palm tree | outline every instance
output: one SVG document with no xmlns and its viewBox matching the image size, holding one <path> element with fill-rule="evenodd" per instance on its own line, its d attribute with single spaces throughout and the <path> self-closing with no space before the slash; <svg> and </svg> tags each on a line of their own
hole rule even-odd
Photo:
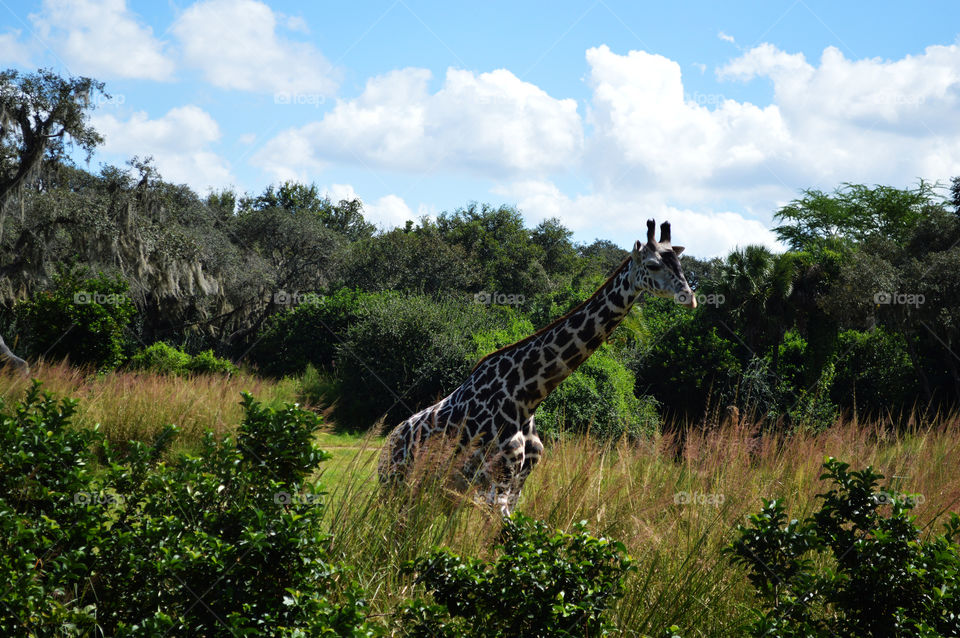
<svg viewBox="0 0 960 638">
<path fill-rule="evenodd" d="M 720 267 L 708 288 L 724 302 L 718 306 L 719 317 L 742 341 L 753 356 L 762 356 L 772 348 L 772 362 L 774 371 L 778 365 L 779 348 L 785 332 L 792 325 L 794 314 L 791 299 L 796 271 L 794 253 L 775 254 L 763 246 L 751 245 L 731 253 Z"/>
</svg>

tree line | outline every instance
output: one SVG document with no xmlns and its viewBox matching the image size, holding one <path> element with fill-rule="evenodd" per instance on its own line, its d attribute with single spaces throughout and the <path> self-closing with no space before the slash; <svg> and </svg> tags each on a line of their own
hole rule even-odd
<svg viewBox="0 0 960 638">
<path fill-rule="evenodd" d="M 190 356 L 206 353 L 273 375 L 299 375 L 307 399 L 336 406 L 338 424 L 366 428 L 384 415 L 393 422 L 455 387 L 478 358 L 539 328 L 589 296 L 628 254 L 609 240 L 574 243 L 571 231 L 555 218 L 529 228 L 517 208 L 477 203 L 391 229 L 378 229 L 365 218 L 360 200 L 332 202 L 315 185 L 290 182 L 267 186 L 261 193 L 212 192 L 206 195 L 163 180 L 149 158 L 133 157 L 125 167 L 104 166 L 94 171 L 75 164 L 76 148 L 89 155 L 102 140 L 87 119 L 105 85 L 88 78 L 62 78 L 48 71 L 25 75 L 10 70 L 0 74 L 0 332 L 14 351 L 28 360 L 66 356 L 74 363 L 109 369 L 157 359 L 142 354 L 159 341 Z M 538 418 L 548 430 L 587 429 L 605 436 L 646 433 L 663 423 L 714 423 L 726 405 L 770 425 L 824 427 L 845 411 L 903 419 L 912 412 L 955 408 L 960 397 L 960 178 L 947 189 L 924 182 L 907 189 L 844 183 L 831 192 L 809 190 L 776 212 L 776 235 L 788 249 L 780 253 L 752 244 L 713 260 L 683 254 L 682 267 L 702 302 L 694 312 L 665 300 L 644 300 L 599 351 L 545 403 Z"/>
</svg>

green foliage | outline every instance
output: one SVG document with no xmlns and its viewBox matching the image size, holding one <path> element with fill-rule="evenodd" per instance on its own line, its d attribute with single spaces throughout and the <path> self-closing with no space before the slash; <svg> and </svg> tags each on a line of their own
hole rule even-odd
<svg viewBox="0 0 960 638">
<path fill-rule="evenodd" d="M 240 198 L 239 209 L 242 214 L 251 211 L 260 212 L 271 209 L 281 210 L 293 216 L 309 216 L 317 219 L 324 227 L 334 231 L 352 240 L 357 240 L 370 237 L 375 229 L 374 225 L 366 221 L 362 215 L 362 203 L 358 200 L 343 200 L 335 205 L 326 197 L 322 197 L 316 185 L 287 181 L 276 187 L 270 185 L 259 196 Z"/>
<path fill-rule="evenodd" d="M 246 394 L 242 400 L 246 414 L 236 441 L 207 434 L 197 456 L 183 455 L 169 464 L 158 461 L 177 431 L 171 426 L 150 446 L 136 441 L 122 459 L 109 446 L 102 448 L 102 470 L 93 472 L 94 446 L 103 442 L 95 432 L 75 429 L 69 424 L 75 403 L 41 395 L 36 383 L 23 402 L 9 410 L 0 403 L 0 442 L 8 453 L 0 461 L 0 580 L 18 585 L 0 593 L 0 633 L 7 635 L 372 635 L 358 588 L 327 558 L 327 536 L 320 530 L 324 495 L 306 479 L 328 455 L 310 443 L 320 424 L 318 416 L 291 406 L 267 409 Z"/>
<path fill-rule="evenodd" d="M 347 289 L 341 289 L 330 295 L 312 295 L 305 298 L 303 302 L 291 309 L 274 315 L 267 321 L 250 353 L 250 357 L 263 373 L 275 376 L 302 373 L 309 364 L 320 370 L 332 370 L 339 342 L 345 337 L 348 326 L 357 321 L 364 305 L 373 296 Z"/>
<path fill-rule="evenodd" d="M 410 636 L 559 637 L 608 635 L 614 628 L 604 617 L 604 612 L 623 592 L 624 578 L 633 568 L 624 546 L 618 542 L 591 536 L 586 530 L 586 521 L 580 521 L 570 533 L 559 532 L 519 514 L 515 514 L 504 521 L 500 556 L 491 563 L 441 550 L 404 565 L 406 570 L 417 574 L 417 583 L 426 586 L 434 602 L 417 599 L 402 609 L 399 617 L 401 634 Z"/>
<path fill-rule="evenodd" d="M 749 629 L 752 636 L 934 636 L 957 635 L 960 630 L 960 598 L 956 590 L 960 576 L 960 547 L 956 541 L 960 528 L 960 517 L 953 513 L 944 533 L 924 539 L 910 512 L 920 495 L 897 494 L 890 486 L 886 491 L 876 489 L 881 476 L 870 467 L 860 471 L 849 471 L 849 465 L 829 457 L 820 480 L 829 479 L 833 487 L 817 497 L 823 501 L 819 510 L 803 521 L 787 521 L 784 505 L 780 500 L 765 501 L 761 512 L 750 516 L 748 525 L 737 526 L 738 537 L 726 550 L 733 562 L 745 566 L 762 606 Z"/>
<path fill-rule="evenodd" d="M 774 229 L 780 240 L 790 245 L 793 250 L 803 250 L 832 237 L 842 237 L 850 240 L 861 241 L 872 235 L 904 240 L 923 213 L 923 208 L 935 195 L 932 185 L 922 181 L 915 189 L 901 189 L 885 186 L 870 187 L 863 185 L 846 183 L 830 194 L 817 190 L 804 191 L 803 197 L 793 201 L 776 213 L 775 218 L 786 223 Z"/>
<path fill-rule="evenodd" d="M 145 370 L 162 374 L 184 374 L 191 360 L 190 355 L 164 342 L 157 342 L 136 353 L 130 360 L 130 367 L 134 369 Z"/>
<path fill-rule="evenodd" d="M 198 373 L 232 374 L 238 372 L 238 367 L 228 360 L 221 358 L 215 356 L 212 350 L 204 350 L 193 356 L 187 366 L 187 370 L 191 372 Z"/>
<path fill-rule="evenodd" d="M 703 414 L 710 398 L 732 396 L 743 366 L 737 356 L 737 345 L 729 333 L 721 334 L 725 328 L 707 325 L 704 312 L 691 313 L 667 300 L 646 301 L 643 308 L 644 336 L 625 355 L 627 366 L 636 376 L 636 394 L 653 396 L 677 416 L 697 417 Z"/>
<path fill-rule="evenodd" d="M 910 407 L 910 403 L 915 400 L 919 392 L 917 376 L 909 356 L 903 336 L 888 331 L 880 326 L 871 331 L 848 330 L 840 333 L 835 377 L 830 392 L 833 401 L 847 408 L 856 407 L 860 413 L 876 414 Z"/>
<path fill-rule="evenodd" d="M 549 280 L 544 264 L 547 256 L 542 245 L 551 246 L 555 257 L 562 263 L 562 252 L 553 244 L 556 240 L 555 228 L 544 227 L 537 236 L 538 242 L 533 241 L 533 233 L 525 228 L 522 216 L 516 209 L 504 206 L 496 208 L 485 205 L 472 204 L 451 214 L 443 213 L 437 217 L 436 225 L 441 236 L 446 242 L 461 249 L 480 269 L 480 283 L 484 291 L 521 296 L 528 301 L 549 288 Z"/>
<path fill-rule="evenodd" d="M 472 334 L 495 326 L 496 314 L 487 314 L 482 305 L 455 301 L 436 301 L 426 296 L 376 293 L 364 296 L 364 302 L 336 348 L 336 368 L 341 398 L 335 409 L 336 420 L 340 426 L 368 428 L 381 416 L 386 415 L 386 424 L 392 425 L 409 416 L 419 409 L 431 404 L 458 386 L 475 363 Z"/>
<path fill-rule="evenodd" d="M 51 290 L 39 292 L 30 299 L 19 304 L 16 310 L 19 325 L 23 328 L 25 342 L 33 356 L 52 358 L 69 358 L 73 363 L 90 365 L 103 369 L 111 369 L 123 362 L 125 346 L 129 337 L 127 330 L 136 310 L 129 296 L 127 283 L 119 277 L 110 278 L 101 273 L 94 277 L 86 276 L 81 268 L 63 270 L 55 276 Z"/>
<path fill-rule="evenodd" d="M 479 265 L 468 257 L 460 246 L 448 244 L 428 221 L 422 227 L 407 229 L 397 229 L 352 243 L 341 259 L 336 285 L 368 291 L 387 290 L 400 290 L 424 294 L 462 294 L 479 289 Z"/>
<path fill-rule="evenodd" d="M 499 313 L 506 325 L 476 332 L 472 336 L 475 347 L 474 359 L 478 361 L 485 356 L 499 349 L 516 342 L 534 333 L 535 329 L 530 320 L 522 314 L 508 308 L 497 308 Z"/>
<path fill-rule="evenodd" d="M 232 362 L 215 356 L 210 349 L 193 356 L 164 342 L 157 342 L 137 353 L 131 358 L 130 367 L 134 369 L 146 370 L 162 374 L 215 373 L 224 374 L 234 374 L 239 370 Z"/>
<path fill-rule="evenodd" d="M 604 440 L 618 439 L 623 436 L 638 437 L 651 434 L 659 428 L 659 418 L 656 400 L 648 395 L 640 399 L 634 394 L 635 376 L 616 357 L 609 346 L 604 345 L 599 349 L 549 395 L 539 407 L 536 416 L 537 429 L 545 436 L 558 436 L 564 431 L 582 433 L 589 432 Z"/>
</svg>

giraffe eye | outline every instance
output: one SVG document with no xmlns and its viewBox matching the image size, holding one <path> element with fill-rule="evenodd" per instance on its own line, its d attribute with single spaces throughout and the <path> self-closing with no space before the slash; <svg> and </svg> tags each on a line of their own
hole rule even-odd
<svg viewBox="0 0 960 638">
<path fill-rule="evenodd" d="M 650 260 L 645 264 L 648 270 L 654 271 L 658 271 L 662 268 L 662 264 L 659 262 Z"/>
</svg>

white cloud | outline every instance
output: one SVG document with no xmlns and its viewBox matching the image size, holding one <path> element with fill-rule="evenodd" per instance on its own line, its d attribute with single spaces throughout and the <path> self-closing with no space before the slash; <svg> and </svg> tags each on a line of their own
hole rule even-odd
<svg viewBox="0 0 960 638">
<path fill-rule="evenodd" d="M 517 173 L 536 174 L 565 170 L 578 162 L 583 143 L 582 125 L 574 99 L 559 100 L 503 69 L 481 74 L 449 68 L 443 85 L 436 93 L 429 93 L 430 70 L 407 68 L 369 79 L 361 96 L 351 100 L 340 100 L 321 120 L 279 134 L 256 155 L 254 161 L 277 178 L 311 169 L 318 169 L 333 161 L 404 171 L 432 173 L 453 170 L 494 177 Z"/>
<path fill-rule="evenodd" d="M 491 179 L 493 190 L 517 203 L 531 222 L 554 215 L 580 234 L 595 233 L 627 245 L 642 234 L 647 217 L 670 218 L 678 241 L 700 256 L 722 254 L 738 244 L 777 245 L 766 224 L 778 208 L 808 187 L 831 189 L 845 181 L 910 186 L 918 177 L 943 181 L 960 172 L 960 45 L 932 46 L 919 54 L 896 60 L 848 60 L 835 48 L 826 49 L 817 63 L 765 43 L 740 54 L 716 71 L 720 81 L 771 82 L 774 96 L 769 105 L 726 99 L 702 100 L 689 97 L 678 62 L 639 50 L 620 55 L 603 46 L 586 51 L 592 97 L 584 119 L 572 100 L 559 100 L 505 70 L 481 73 L 449 69 L 440 88 L 431 90 L 432 75 L 425 69 L 403 69 L 370 79 L 359 97 L 340 100 L 316 122 L 278 134 L 254 155 L 253 162 L 277 178 L 305 180 L 335 163 L 392 171 L 442 175 L 457 172 Z M 391 226 L 411 213 L 403 201 L 384 198 L 370 205 Z M 570 175 L 586 182 L 578 195 L 568 188 Z"/>
<path fill-rule="evenodd" d="M 735 44 L 735 39 L 733 36 L 729 35 L 722 31 L 719 31 L 717 35 L 718 38 L 724 41 Z"/>
<path fill-rule="evenodd" d="M 111 114 L 103 115 L 97 114 L 92 117 L 92 124 L 104 137 L 103 152 L 129 157 L 133 155 L 145 156 L 153 155 L 156 166 L 164 179 L 176 183 L 186 183 L 199 192 L 203 192 L 212 187 L 225 187 L 234 183 L 228 163 L 208 148 L 221 137 L 219 126 L 205 110 L 193 105 L 174 108 L 160 118 L 152 119 L 143 111 L 137 112 L 124 121 Z"/>
<path fill-rule="evenodd" d="M 824 50 L 818 67 L 807 62 L 802 54 L 788 54 L 767 43 L 752 49 L 718 70 L 718 77 L 747 81 L 760 76 L 771 79 L 778 109 L 790 136 L 781 154 L 789 159 L 788 171 L 793 170 L 807 182 L 861 181 L 905 185 L 919 178 L 946 179 L 960 170 L 960 45 L 930 46 L 920 55 L 908 55 L 898 60 L 867 59 L 849 60 L 834 46 Z"/>
<path fill-rule="evenodd" d="M 337 87 L 337 74 L 331 63 L 312 44 L 288 39 L 279 33 L 279 28 L 303 30 L 306 26 L 302 19 L 292 18 L 274 12 L 269 6 L 256 0 L 205 0 L 192 5 L 179 16 L 171 29 L 181 43 L 183 59 L 187 64 L 202 70 L 207 81 L 220 88 L 267 92 L 290 92 L 324 96 L 333 94 Z"/>
<path fill-rule="evenodd" d="M 420 215 L 415 215 L 403 199 L 395 194 L 389 194 L 369 203 L 357 194 L 352 185 L 346 184 L 333 184 L 321 190 L 323 194 L 333 202 L 344 200 L 360 199 L 363 204 L 363 214 L 365 219 L 383 229 L 391 229 L 395 227 L 404 225 L 407 220 L 415 221 Z"/>
<path fill-rule="evenodd" d="M 94 76 L 99 79 L 118 78 L 138 78 L 156 80 L 167 80 L 172 76 L 174 65 L 164 52 L 162 43 L 154 37 L 152 29 L 143 23 L 127 8 L 125 0 L 44 0 L 41 12 L 29 15 L 39 35 L 69 65 L 71 73 Z"/>
<path fill-rule="evenodd" d="M 685 100 L 680 68 L 677 63 L 662 56 L 635 51 L 619 56 L 603 46 L 586 51 L 593 95 L 589 118 L 595 132 L 590 142 L 590 165 L 596 182 L 604 188 L 656 189 L 666 200 L 677 198 L 690 202 L 714 196 L 714 191 L 705 188 L 710 182 L 743 181 L 745 174 L 766 183 L 769 179 L 765 164 L 778 157 L 790 137 L 776 105 L 761 108 L 752 104 L 719 98 L 716 108 L 711 109 L 695 100 Z"/>
<path fill-rule="evenodd" d="M 646 238 L 646 220 L 653 217 L 658 222 L 671 221 L 674 243 L 685 246 L 689 254 L 702 258 L 724 255 L 737 246 L 760 244 L 780 250 L 775 235 L 762 223 L 736 212 L 726 211 L 697 210 L 669 205 L 656 195 L 636 198 L 617 191 L 597 192 L 569 197 L 550 182 L 531 180 L 518 182 L 497 189 L 498 193 L 513 199 L 529 223 L 533 224 L 550 217 L 557 217 L 568 227 L 578 233 L 591 232 L 625 247 L 631 246 L 635 240 Z"/>
<path fill-rule="evenodd" d="M 0 34 L 0 64 L 11 66 L 32 66 L 31 62 L 32 56 L 27 44 L 20 40 L 21 31 L 16 29 Z"/>
</svg>

